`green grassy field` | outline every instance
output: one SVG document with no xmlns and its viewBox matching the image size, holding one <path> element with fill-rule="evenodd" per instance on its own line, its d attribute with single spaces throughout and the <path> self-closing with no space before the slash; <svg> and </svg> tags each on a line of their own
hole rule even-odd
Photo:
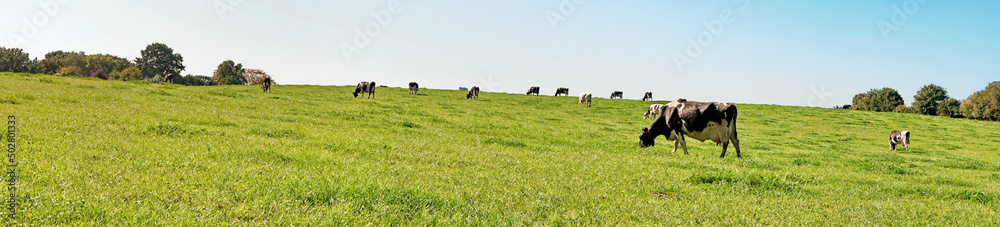
<svg viewBox="0 0 1000 227">
<path fill-rule="evenodd" d="M 540 225 L 958 225 L 995 226 L 1000 224 L 1000 123 L 905 114 L 764 105 L 740 104 L 739 129 L 744 158 L 718 157 L 721 146 L 689 139 L 690 156 L 671 152 L 672 146 L 661 136 L 655 148 L 637 148 L 639 130 L 652 122 L 641 118 L 650 101 L 594 99 L 593 108 L 577 108 L 576 98 L 482 93 L 478 102 L 464 99 L 465 92 L 423 89 L 420 95 L 408 95 L 405 88 L 378 88 L 375 99 L 352 98 L 353 86 L 274 86 L 272 93 L 261 93 L 258 86 L 224 86 L 196 87 L 5 73 L 0 75 L 0 115 L 18 115 L 19 159 L 18 222 L 36 225 L 299 225 Z M 889 130 L 913 131 L 911 151 L 889 151 L 886 139 Z"/>
</svg>

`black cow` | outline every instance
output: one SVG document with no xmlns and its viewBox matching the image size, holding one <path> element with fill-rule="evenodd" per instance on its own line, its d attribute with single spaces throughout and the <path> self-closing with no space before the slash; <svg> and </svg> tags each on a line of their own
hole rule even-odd
<svg viewBox="0 0 1000 227">
<path fill-rule="evenodd" d="M 414 82 L 410 82 L 409 85 L 409 90 L 410 94 L 412 94 L 416 95 L 418 93 L 419 87 L 418 83 Z"/>
<path fill-rule="evenodd" d="M 622 99 L 623 97 L 623 92 L 621 91 L 614 91 L 611 96 L 610 99 L 613 99 L 617 97 L 617 98 Z"/>
<path fill-rule="evenodd" d="M 561 88 L 558 88 L 555 94 L 555 96 L 559 96 L 561 94 L 565 96 L 568 96 L 569 92 L 569 89 L 564 87 L 559 87 Z"/>
<path fill-rule="evenodd" d="M 652 92 L 646 92 L 644 95 L 643 99 L 641 100 L 646 101 L 652 101 L 653 97 L 652 99 Z"/>
<path fill-rule="evenodd" d="M 480 88 L 476 86 L 473 86 L 469 91 L 469 92 L 467 95 L 467 99 L 469 99 L 471 98 L 475 100 L 478 100 L 478 96 L 480 91 Z"/>
<path fill-rule="evenodd" d="M 354 97 L 358 97 L 359 92 L 360 93 L 364 96 L 364 93 L 368 92 L 368 98 L 373 98 L 376 85 L 377 84 L 373 81 L 369 82 L 365 81 L 358 84 L 356 89 L 353 93 Z"/>
<path fill-rule="evenodd" d="M 532 86 L 534 87 L 529 88 L 528 92 L 525 94 L 527 95 L 536 94 L 534 95 L 539 95 L 539 92 L 540 88 L 536 86 Z"/>
<path fill-rule="evenodd" d="M 684 102 L 673 102 L 667 105 L 650 126 L 641 130 L 640 141 L 642 147 L 654 146 L 656 136 L 663 135 L 669 140 L 674 140 L 674 152 L 676 152 L 678 143 L 682 146 L 685 154 L 688 154 L 684 135 L 701 141 L 709 140 L 722 144 L 722 152 L 720 157 L 724 157 L 728 147 L 729 142 L 733 142 L 738 157 L 742 157 L 736 128 L 737 114 L 737 107 L 730 103 L 719 103 L 691 102 L 684 100 Z"/>
<path fill-rule="evenodd" d="M 903 144 L 906 150 L 907 151 L 908 151 L 908 147 L 910 135 L 910 131 L 900 131 L 896 130 L 891 132 L 888 138 L 888 140 L 890 144 L 890 150 L 895 151 L 896 149 L 896 145 L 899 144 Z"/>
<path fill-rule="evenodd" d="M 269 77 L 265 77 L 263 80 L 262 84 L 261 84 L 263 92 L 265 93 L 269 92 L 271 84 L 272 84 L 272 79 Z"/>
</svg>

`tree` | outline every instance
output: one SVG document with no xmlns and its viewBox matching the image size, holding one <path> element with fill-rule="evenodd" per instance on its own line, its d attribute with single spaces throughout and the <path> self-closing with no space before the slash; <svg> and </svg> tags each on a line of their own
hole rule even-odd
<svg viewBox="0 0 1000 227">
<path fill-rule="evenodd" d="M 258 84 L 262 84 L 264 80 L 264 78 L 269 78 L 273 77 L 262 70 L 258 69 L 244 69 L 244 76 L 246 80 L 246 83 L 252 85 Z M 271 83 L 273 84 L 271 85 L 276 84 L 272 78 Z"/>
<path fill-rule="evenodd" d="M 941 116 L 950 117 L 962 117 L 960 109 L 961 102 L 953 98 L 948 98 L 938 103 L 937 111 L 937 115 Z"/>
<path fill-rule="evenodd" d="M 988 120 L 1000 120 L 1000 81 L 993 81 L 986 88 L 973 94 L 962 103 L 960 107 L 961 112 L 965 117 L 973 119 Z"/>
<path fill-rule="evenodd" d="M 112 55 L 106 54 L 97 54 L 93 55 L 87 55 L 84 59 L 86 63 L 85 70 L 92 75 L 96 73 L 110 73 L 123 70 L 133 64 L 127 60 L 127 59 Z"/>
<path fill-rule="evenodd" d="M 28 72 L 28 65 L 30 61 L 29 55 L 19 48 L 10 48 L 0 47 L 0 71 L 5 72 Z"/>
<path fill-rule="evenodd" d="M 158 75 L 162 77 L 168 75 L 179 75 L 186 68 L 183 64 L 183 58 L 179 53 L 174 53 L 172 49 L 166 45 L 161 43 L 154 43 L 149 45 L 143 50 L 141 52 L 141 57 L 135 59 L 135 64 L 142 70 L 144 78 L 152 78 Z"/>
<path fill-rule="evenodd" d="M 227 60 L 220 64 L 217 68 L 213 75 L 212 79 L 215 84 L 222 85 L 241 85 L 246 84 L 246 80 L 243 74 L 243 68 L 242 64 L 237 64 L 231 60 Z"/>
<path fill-rule="evenodd" d="M 930 115 L 938 115 L 937 113 L 938 107 L 940 102 L 945 100 L 949 98 L 945 89 L 944 88 L 934 84 L 929 84 L 922 87 L 914 97 L 915 100 L 912 106 L 919 114 Z"/>
<path fill-rule="evenodd" d="M 873 89 L 865 93 L 856 94 L 852 102 L 852 107 L 856 110 L 862 110 L 882 112 L 888 112 L 895 111 L 899 105 L 904 105 L 903 99 L 896 90 L 887 87 L 880 89 Z"/>
</svg>

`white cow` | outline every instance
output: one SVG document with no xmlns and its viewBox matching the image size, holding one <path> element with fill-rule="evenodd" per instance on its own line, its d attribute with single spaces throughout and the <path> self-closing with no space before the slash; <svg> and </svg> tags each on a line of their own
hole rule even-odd
<svg viewBox="0 0 1000 227">
<path fill-rule="evenodd" d="M 587 105 L 587 107 L 590 107 L 591 105 L 592 94 L 590 93 L 582 93 L 579 98 L 578 104 L 581 108 L 584 101 Z"/>
</svg>

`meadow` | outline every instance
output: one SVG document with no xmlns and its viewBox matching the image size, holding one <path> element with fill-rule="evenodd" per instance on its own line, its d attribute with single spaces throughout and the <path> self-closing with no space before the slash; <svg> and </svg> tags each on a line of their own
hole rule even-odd
<svg viewBox="0 0 1000 227">
<path fill-rule="evenodd" d="M 638 148 L 638 132 L 652 121 L 641 116 L 651 101 L 594 99 L 592 108 L 577 108 L 575 97 L 527 96 L 521 94 L 481 93 L 479 101 L 467 100 L 463 91 L 422 89 L 419 95 L 408 95 L 406 88 L 378 88 L 374 99 L 353 98 L 354 86 L 272 86 L 272 93 L 261 93 L 259 86 L 188 86 L 6 73 L 0 75 L 0 115 L 18 115 L 18 223 L 33 225 L 179 225 L 421 225 L 811 225 L 952 225 L 1000 226 L 1000 123 L 919 115 L 738 103 L 742 159 L 731 152 L 719 159 L 720 145 L 688 139 L 690 155 L 671 152 L 672 145 L 660 136 L 655 147 Z M 888 151 L 887 134 L 894 129 L 912 131 L 910 150 Z"/>
</svg>

